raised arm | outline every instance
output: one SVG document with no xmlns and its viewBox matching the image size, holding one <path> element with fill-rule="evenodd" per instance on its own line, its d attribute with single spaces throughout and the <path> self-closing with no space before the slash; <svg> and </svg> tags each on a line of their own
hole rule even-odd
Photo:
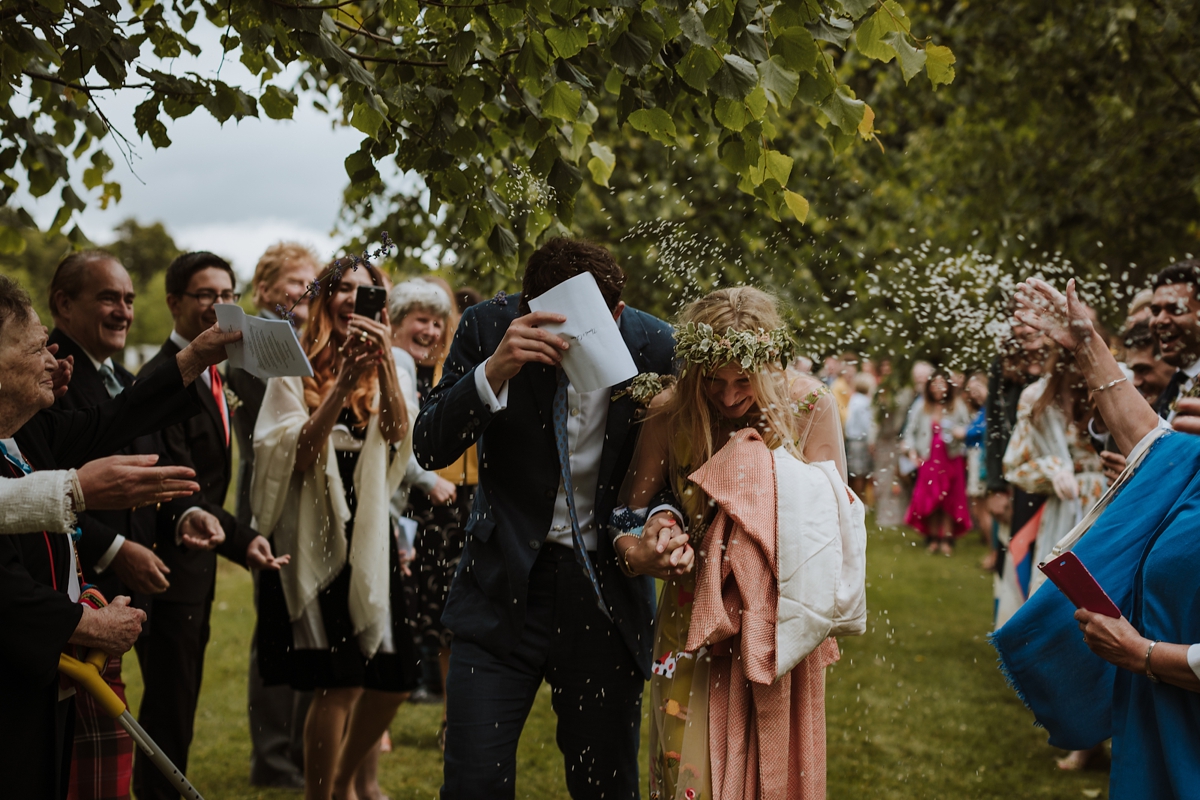
<svg viewBox="0 0 1200 800">
<path fill-rule="evenodd" d="M 1077 297 L 1074 278 L 1068 282 L 1065 295 L 1040 279 L 1031 279 L 1018 286 L 1016 319 L 1044 333 L 1073 354 L 1093 396 L 1098 411 L 1104 420 L 1122 452 L 1127 453 L 1146 435 L 1159 425 L 1159 417 L 1124 375 L 1106 344 L 1095 330 L 1086 307 Z"/>
</svg>

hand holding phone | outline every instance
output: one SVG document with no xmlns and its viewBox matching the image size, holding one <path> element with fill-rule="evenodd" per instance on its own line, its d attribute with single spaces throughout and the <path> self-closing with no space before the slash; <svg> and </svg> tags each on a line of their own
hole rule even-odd
<svg viewBox="0 0 1200 800">
<path fill-rule="evenodd" d="M 382 287 L 361 285 L 357 289 L 354 313 L 377 321 L 382 321 L 379 316 L 386 306 L 387 300 L 387 290 Z"/>
</svg>

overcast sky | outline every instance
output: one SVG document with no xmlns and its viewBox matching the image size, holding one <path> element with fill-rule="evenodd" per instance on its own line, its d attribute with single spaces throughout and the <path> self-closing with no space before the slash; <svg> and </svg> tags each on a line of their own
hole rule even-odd
<svg viewBox="0 0 1200 800">
<path fill-rule="evenodd" d="M 114 226 L 131 216 L 144 224 L 160 220 L 182 248 L 210 250 L 229 258 L 239 275 L 248 278 L 264 248 L 281 239 L 295 239 L 313 246 L 323 259 L 333 254 L 342 242 L 331 238 L 347 179 L 342 160 L 357 148 L 363 135 L 351 128 L 332 128 L 330 119 L 302 98 L 293 121 L 274 121 L 264 116 L 220 125 L 201 107 L 184 119 L 172 121 L 164 116 L 173 145 L 157 152 L 148 141 L 137 138 L 132 111 L 144 97 L 143 91 L 127 91 L 100 100 L 103 111 L 124 135 L 136 144 L 132 173 L 108 137 L 105 146 L 116 164 L 108 179 L 121 182 L 123 201 L 101 211 L 94 194 L 85 195 L 79 182 L 75 185 L 89 205 L 78 221 L 89 238 L 101 244 L 111 238 Z M 200 57 L 153 64 L 177 75 L 187 71 L 214 76 L 221 57 L 217 31 L 201 21 L 193 37 L 204 49 Z M 247 84 L 252 91 L 258 82 L 236 59 L 236 53 L 221 66 L 221 78 L 234 85 Z M 57 189 L 29 206 L 41 225 L 48 225 L 59 205 Z M 274 82 L 290 89 L 291 80 L 279 75 Z"/>
</svg>

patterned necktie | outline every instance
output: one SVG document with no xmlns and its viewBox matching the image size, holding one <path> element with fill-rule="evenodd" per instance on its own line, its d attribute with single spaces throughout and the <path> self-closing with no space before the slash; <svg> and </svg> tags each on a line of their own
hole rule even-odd
<svg viewBox="0 0 1200 800">
<path fill-rule="evenodd" d="M 568 376 L 560 371 L 558 382 L 552 405 L 554 431 L 559 458 L 560 469 L 572 530 L 572 537 L 576 559 L 590 580 L 599 606 L 607 618 L 611 618 L 601 592 L 595 568 L 586 551 L 578 519 L 575 502 L 569 457 L 570 457 L 567 427 L 568 407 L 567 398 Z"/>
<path fill-rule="evenodd" d="M 110 397 L 114 398 L 122 392 L 124 387 L 117 377 L 113 368 L 106 364 L 101 364 L 98 370 L 103 383 Z"/>
<path fill-rule="evenodd" d="M 230 443 L 229 417 L 226 400 L 223 388 L 223 383 L 220 374 L 215 365 L 209 367 L 210 384 L 213 397 L 219 411 L 223 425 L 224 437 L 224 442 L 227 448 Z"/>
</svg>

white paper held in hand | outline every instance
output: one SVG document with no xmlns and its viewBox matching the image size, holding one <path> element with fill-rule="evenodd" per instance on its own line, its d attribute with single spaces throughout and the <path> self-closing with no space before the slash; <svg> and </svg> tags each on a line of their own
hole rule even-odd
<svg viewBox="0 0 1200 800">
<path fill-rule="evenodd" d="M 565 323 L 541 325 L 543 329 L 560 336 L 568 342 L 569 348 L 564 354 L 562 366 L 576 392 L 585 393 L 614 386 L 637 375 L 637 368 L 592 274 L 584 272 L 563 282 L 529 301 L 530 310 L 563 314 L 567 318 Z"/>
<path fill-rule="evenodd" d="M 236 304 L 227 303 L 215 305 L 218 323 L 224 332 L 242 330 L 243 340 L 226 346 L 230 367 L 243 369 L 264 380 L 275 377 L 296 376 L 313 376 L 312 367 L 299 343 L 294 327 L 287 320 L 269 320 L 254 316 L 249 316 Z"/>
</svg>

